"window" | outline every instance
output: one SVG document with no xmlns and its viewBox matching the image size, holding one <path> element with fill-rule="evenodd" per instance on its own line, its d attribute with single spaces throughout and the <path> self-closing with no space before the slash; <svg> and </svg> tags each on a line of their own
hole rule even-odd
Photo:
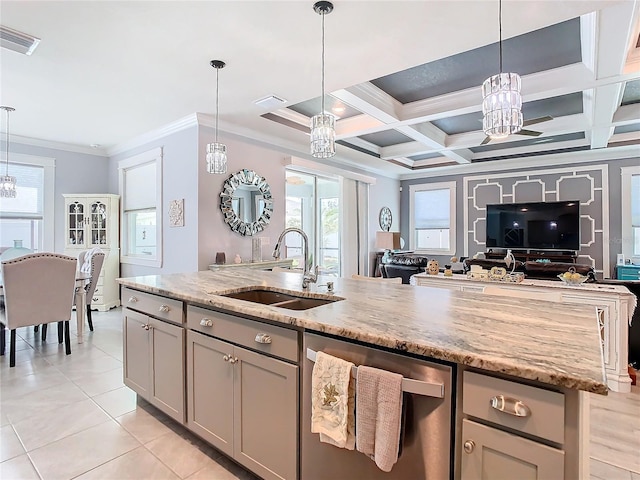
<svg viewBox="0 0 640 480">
<path fill-rule="evenodd" d="M 313 265 L 318 265 L 320 273 L 340 275 L 340 235 L 339 222 L 340 188 L 338 179 L 324 177 L 287 170 L 286 175 L 286 210 L 285 215 L 286 227 L 294 227 L 302 229 L 307 235 L 309 239 L 309 250 Z M 296 258 L 300 267 L 303 260 L 303 245 L 300 235 L 288 234 L 284 240 L 286 253 L 283 252 L 282 258 Z"/>
<path fill-rule="evenodd" d="M 0 251 L 13 247 L 15 240 L 22 241 L 22 246 L 35 251 L 54 251 L 53 212 L 54 164 L 53 159 L 16 154 L 11 157 L 18 160 L 9 164 L 9 173 L 17 178 L 17 194 L 15 198 L 0 198 Z"/>
<path fill-rule="evenodd" d="M 622 216 L 622 252 L 627 259 L 633 256 L 640 256 L 640 167 L 633 167 L 622 167 L 622 190 L 621 194 L 622 206 L 621 210 Z"/>
<path fill-rule="evenodd" d="M 455 182 L 410 185 L 410 249 L 427 253 L 444 255 L 455 254 L 456 247 L 455 234 L 455 197 L 456 187 Z"/>
<path fill-rule="evenodd" d="M 122 263 L 160 267 L 162 263 L 162 187 L 162 149 L 159 148 L 119 162 L 120 193 L 122 197 Z"/>
</svg>

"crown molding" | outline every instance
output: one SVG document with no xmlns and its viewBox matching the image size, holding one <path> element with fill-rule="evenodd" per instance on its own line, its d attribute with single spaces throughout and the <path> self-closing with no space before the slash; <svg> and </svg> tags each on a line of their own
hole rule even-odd
<svg viewBox="0 0 640 480">
<path fill-rule="evenodd" d="M 615 160 L 638 157 L 638 144 L 563 153 L 550 155 L 525 157 L 514 159 L 497 160 L 488 162 L 479 162 L 470 164 L 431 168 L 418 173 L 400 175 L 400 180 L 429 179 L 433 177 L 437 177 L 478 173 L 491 173 L 537 167 L 569 165 Z"/>
<path fill-rule="evenodd" d="M 138 136 L 126 142 L 120 143 L 106 150 L 109 156 L 113 156 L 147 144 L 154 141 L 186 129 L 198 125 L 198 116 L 203 115 L 198 113 L 193 113 L 159 128 Z"/>
<path fill-rule="evenodd" d="M 66 143 L 28 137 L 11 134 L 10 144 L 18 144 L 38 147 L 52 149 L 85 154 L 104 157 L 108 156 L 105 149 Z"/>
</svg>

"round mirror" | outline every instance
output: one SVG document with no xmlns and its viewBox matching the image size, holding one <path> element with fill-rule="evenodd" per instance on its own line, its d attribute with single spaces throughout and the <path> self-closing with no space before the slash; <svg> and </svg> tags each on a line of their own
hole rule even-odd
<svg viewBox="0 0 640 480">
<path fill-rule="evenodd" d="M 262 231 L 270 221 L 273 210 L 273 202 L 269 185 L 263 177 L 251 170 L 244 169 L 233 174 L 225 181 L 220 195 L 221 199 L 220 207 L 223 214 L 225 223 L 229 225 L 232 230 L 244 236 L 252 236 Z"/>
</svg>

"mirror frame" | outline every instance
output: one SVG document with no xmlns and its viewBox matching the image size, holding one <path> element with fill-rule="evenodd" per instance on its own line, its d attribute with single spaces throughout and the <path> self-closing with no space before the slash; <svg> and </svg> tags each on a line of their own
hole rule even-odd
<svg viewBox="0 0 640 480">
<path fill-rule="evenodd" d="M 224 182 L 221 194 L 220 208 L 223 214 L 225 223 L 228 224 L 232 231 L 244 236 L 252 236 L 262 231 L 269 224 L 273 211 L 273 202 L 270 187 L 267 181 L 253 170 L 243 169 L 238 172 L 233 174 Z M 262 195 L 264 202 L 264 207 L 260 216 L 256 221 L 250 222 L 245 222 L 241 220 L 232 208 L 232 203 L 236 190 L 242 185 L 253 186 L 257 188 Z"/>
</svg>

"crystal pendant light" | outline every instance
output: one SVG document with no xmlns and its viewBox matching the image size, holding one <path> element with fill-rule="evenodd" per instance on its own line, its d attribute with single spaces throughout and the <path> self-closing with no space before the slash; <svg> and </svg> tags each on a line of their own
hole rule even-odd
<svg viewBox="0 0 640 480">
<path fill-rule="evenodd" d="M 225 174 L 227 171 L 227 149 L 226 145 L 218 142 L 218 121 L 219 111 L 218 107 L 219 101 L 218 89 L 219 85 L 219 70 L 225 67 L 225 62 L 218 60 L 211 60 L 210 65 L 216 69 L 216 101 L 215 124 L 215 142 L 207 144 L 206 150 L 207 172 L 213 174 Z"/>
<path fill-rule="evenodd" d="M 523 125 L 521 86 L 520 76 L 516 73 L 502 73 L 502 0 L 499 1 L 499 30 L 500 34 L 499 45 L 499 51 L 500 73 L 485 80 L 482 86 L 483 100 L 483 129 L 485 134 L 492 138 L 503 138 L 520 131 Z"/>
<path fill-rule="evenodd" d="M 15 198 L 17 193 L 16 188 L 16 177 L 10 176 L 8 171 L 9 167 L 9 113 L 15 111 L 15 108 L 7 106 L 0 106 L 0 108 L 6 112 L 6 132 L 5 143 L 6 153 L 5 158 L 6 164 L 5 175 L 0 176 L 0 196 L 7 198 Z"/>
<path fill-rule="evenodd" d="M 310 150 L 312 156 L 316 158 L 328 158 L 335 155 L 335 118 L 332 114 L 325 113 L 325 88 L 324 84 L 325 56 L 325 45 L 324 16 L 332 11 L 334 7 L 332 3 L 328 1 L 317 1 L 313 7 L 315 12 L 322 16 L 322 80 L 321 113 L 312 117 L 310 127 L 311 131 Z"/>
</svg>

